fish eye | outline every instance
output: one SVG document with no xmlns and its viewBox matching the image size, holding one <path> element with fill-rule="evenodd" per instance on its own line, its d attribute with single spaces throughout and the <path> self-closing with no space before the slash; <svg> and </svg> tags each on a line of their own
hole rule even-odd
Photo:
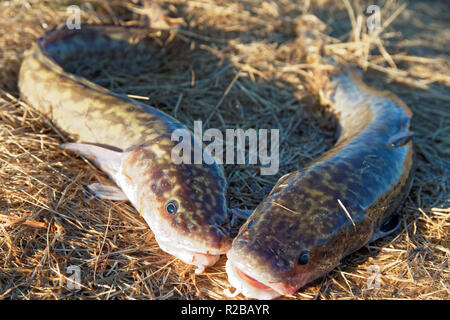
<svg viewBox="0 0 450 320">
<path fill-rule="evenodd" d="M 178 202 L 175 200 L 171 200 L 167 203 L 166 208 L 167 212 L 170 214 L 175 214 L 177 212 L 179 205 L 178 207 Z"/>
<path fill-rule="evenodd" d="M 301 252 L 297 260 L 298 264 L 301 265 L 306 265 L 308 263 L 309 259 L 310 256 L 309 251 L 305 251 Z"/>
</svg>

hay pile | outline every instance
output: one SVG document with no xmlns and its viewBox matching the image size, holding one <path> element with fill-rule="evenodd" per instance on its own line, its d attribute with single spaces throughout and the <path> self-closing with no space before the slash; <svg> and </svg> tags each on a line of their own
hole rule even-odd
<svg viewBox="0 0 450 320">
<path fill-rule="evenodd" d="M 417 170 L 413 187 L 405 205 L 401 231 L 370 244 L 344 260 L 340 267 L 287 298 L 304 299 L 449 299 L 449 295 L 450 138 L 449 83 L 449 18 L 445 0 L 431 3 L 386 1 L 381 3 L 381 28 L 372 34 L 367 31 L 365 10 L 370 3 L 363 1 L 305 1 L 299 5 L 294 0 L 268 1 L 203 0 L 193 1 L 171 0 L 142 5 L 135 1 L 92 1 L 76 1 L 82 10 L 81 22 L 129 25 L 150 25 L 162 29 L 173 50 L 167 55 L 149 55 L 149 59 L 106 61 L 93 65 L 81 59 L 66 67 L 116 92 L 143 97 L 145 101 L 169 113 L 192 128 L 194 120 L 202 119 L 205 128 L 280 128 L 280 170 L 276 176 L 260 176 L 256 167 L 225 165 L 231 207 L 254 208 L 266 195 L 281 175 L 303 167 L 333 145 L 335 126 L 327 115 L 322 89 L 329 66 L 323 56 L 329 56 L 339 63 L 359 65 L 367 71 L 367 80 L 371 85 L 393 91 L 407 103 L 414 113 L 412 129 L 416 134 L 415 143 Z M 160 250 L 146 224 L 127 202 L 104 201 L 93 197 L 85 188 L 88 183 L 109 181 L 102 173 L 86 161 L 63 152 L 57 147 L 64 139 L 54 127 L 18 98 L 17 75 L 24 51 L 44 32 L 63 23 L 68 17 L 66 10 L 74 1 L 24 1 L 0 2 L 0 299 L 224 299 L 223 290 L 229 287 L 224 269 L 225 258 L 202 275 L 195 275 L 192 268 Z M 70 266 L 81 267 L 81 287 L 77 290 L 69 289 Z M 367 282 L 374 270 L 380 270 L 380 288 L 368 289 Z"/>
</svg>

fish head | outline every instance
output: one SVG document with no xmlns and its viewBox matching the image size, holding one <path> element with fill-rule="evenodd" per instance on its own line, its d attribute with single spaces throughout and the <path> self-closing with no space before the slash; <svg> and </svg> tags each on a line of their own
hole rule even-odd
<svg viewBox="0 0 450 320">
<path fill-rule="evenodd" d="M 226 184 L 221 167 L 216 164 L 202 164 L 175 163 L 171 158 L 171 150 L 174 145 L 170 140 L 167 140 L 137 147 L 132 150 L 123 165 L 123 170 L 133 181 L 136 195 L 134 199 L 135 205 L 152 230 L 161 249 L 175 256 L 189 264 L 198 266 L 198 271 L 202 271 L 205 266 L 213 265 L 219 258 L 221 254 L 227 253 L 231 246 L 228 212 L 225 195 Z"/>
<path fill-rule="evenodd" d="M 255 210 L 251 217 L 241 228 L 239 233 L 233 241 L 232 248 L 227 254 L 226 270 L 230 284 L 237 289 L 236 293 L 241 293 L 247 297 L 258 299 L 272 299 L 285 295 L 291 295 L 306 284 L 325 274 L 340 262 L 344 248 L 341 236 L 334 233 L 323 225 L 319 226 L 312 225 L 306 218 L 299 222 L 292 218 L 292 214 L 285 210 L 278 210 L 276 206 L 271 206 L 266 203 L 261 203 Z"/>
</svg>

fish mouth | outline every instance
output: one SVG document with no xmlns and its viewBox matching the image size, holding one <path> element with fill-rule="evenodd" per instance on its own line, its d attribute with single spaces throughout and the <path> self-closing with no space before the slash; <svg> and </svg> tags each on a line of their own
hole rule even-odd
<svg viewBox="0 0 450 320">
<path fill-rule="evenodd" d="M 206 267 L 214 265 L 219 259 L 221 255 L 226 253 L 230 249 L 231 245 L 231 240 L 229 244 L 226 242 L 219 248 L 207 248 L 201 245 L 197 245 L 192 243 L 187 242 L 183 244 L 171 241 L 166 241 L 159 239 L 155 236 L 157 241 L 160 248 L 164 251 L 172 255 L 181 260 L 185 263 L 191 265 L 198 267 L 195 271 L 196 274 L 202 274 Z"/>
<path fill-rule="evenodd" d="M 257 279 L 255 275 L 251 275 L 247 272 L 242 271 L 242 266 L 239 267 L 228 258 L 226 265 L 226 270 L 230 284 L 236 289 L 235 293 L 230 295 L 226 293 L 228 296 L 233 297 L 240 293 L 249 298 L 265 300 L 274 299 L 284 295 L 292 294 L 299 289 L 279 282 L 272 282 L 264 281 L 261 279 Z"/>
<path fill-rule="evenodd" d="M 160 219 L 157 211 L 150 211 L 149 214 L 144 214 L 143 216 L 152 231 L 161 250 L 170 254 L 181 260 L 187 264 L 197 266 L 196 274 L 201 274 L 206 267 L 214 265 L 219 259 L 221 255 L 226 253 L 231 249 L 232 239 L 226 232 L 216 226 L 212 226 L 208 231 L 201 234 L 186 234 L 172 227 L 168 221 Z"/>
</svg>

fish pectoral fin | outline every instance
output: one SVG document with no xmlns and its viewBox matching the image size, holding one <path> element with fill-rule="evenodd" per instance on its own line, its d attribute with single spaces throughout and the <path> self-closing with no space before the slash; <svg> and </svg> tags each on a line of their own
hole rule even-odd
<svg viewBox="0 0 450 320">
<path fill-rule="evenodd" d="M 112 176 L 116 176 L 120 167 L 124 155 L 128 153 L 126 152 L 117 151 L 117 149 L 112 147 L 110 148 L 103 145 L 98 145 L 86 143 L 65 143 L 61 145 L 60 144 L 60 148 L 70 151 L 83 156 L 87 158 L 91 161 L 104 172 Z"/>
<path fill-rule="evenodd" d="M 119 187 L 108 185 L 104 185 L 97 183 L 92 184 L 88 185 L 88 189 L 96 196 L 102 199 L 111 200 L 118 200 L 116 201 L 128 200 L 128 198 Z"/>
<path fill-rule="evenodd" d="M 392 147 L 400 147 L 405 145 L 413 138 L 414 134 L 413 132 L 407 132 L 409 133 L 404 133 L 398 134 L 394 136 L 389 140 L 388 145 Z"/>
<path fill-rule="evenodd" d="M 397 230 L 400 226 L 401 222 L 400 216 L 398 214 L 394 214 L 384 221 L 381 225 L 377 233 L 374 234 L 371 241 L 375 241 L 376 240 L 392 233 Z"/>
</svg>

